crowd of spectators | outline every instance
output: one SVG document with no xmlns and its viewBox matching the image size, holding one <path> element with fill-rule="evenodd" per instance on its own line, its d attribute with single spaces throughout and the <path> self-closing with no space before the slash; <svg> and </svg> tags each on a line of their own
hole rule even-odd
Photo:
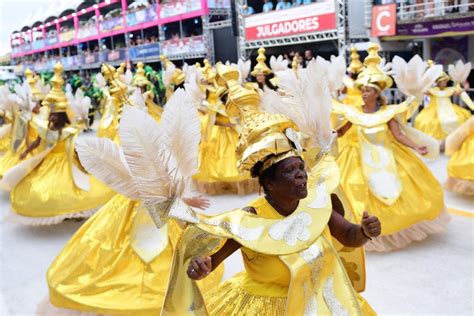
<svg viewBox="0 0 474 316">
<path fill-rule="evenodd" d="M 401 19 L 421 18 L 428 17 L 441 16 L 446 14 L 459 13 L 466 13 L 469 11 L 474 11 L 474 1 L 470 0 L 375 0 L 371 3 L 378 5 L 396 3 L 399 13 Z"/>
<path fill-rule="evenodd" d="M 133 37 L 130 41 L 130 45 L 132 46 L 136 46 L 140 45 L 156 43 L 158 42 L 158 40 L 157 36 L 151 35 L 153 36 L 147 36 L 144 38 L 143 38 L 140 36 Z"/>
<path fill-rule="evenodd" d="M 249 2 L 247 6 L 244 7 L 244 15 L 249 15 L 262 12 L 269 12 L 275 10 L 282 10 L 287 9 L 298 6 L 311 4 L 317 2 L 324 2 L 328 0 L 268 0 L 262 0 L 264 1 L 259 1 L 256 4 L 254 0 L 253 4 Z"/>
</svg>

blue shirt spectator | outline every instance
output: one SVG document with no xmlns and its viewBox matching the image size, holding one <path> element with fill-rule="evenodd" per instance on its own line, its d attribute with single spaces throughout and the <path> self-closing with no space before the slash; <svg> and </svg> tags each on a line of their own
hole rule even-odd
<svg viewBox="0 0 474 316">
<path fill-rule="evenodd" d="M 268 12 L 273 10 L 273 3 L 269 0 L 264 0 L 265 3 L 263 4 L 262 11 L 264 12 Z"/>
<path fill-rule="evenodd" d="M 300 6 L 302 4 L 302 0 L 293 0 L 292 2 L 292 6 Z"/>
<path fill-rule="evenodd" d="M 256 11 L 252 8 L 254 7 L 248 6 L 244 6 L 243 8 L 243 12 L 245 16 L 254 14 L 255 12 Z"/>
<path fill-rule="evenodd" d="M 290 7 L 291 7 L 291 3 L 287 2 L 283 0 L 279 0 L 276 6 L 276 10 L 279 10 L 286 9 Z"/>
<path fill-rule="evenodd" d="M 303 4 L 306 5 L 310 4 L 314 1 L 310 0 L 303 0 Z"/>
</svg>

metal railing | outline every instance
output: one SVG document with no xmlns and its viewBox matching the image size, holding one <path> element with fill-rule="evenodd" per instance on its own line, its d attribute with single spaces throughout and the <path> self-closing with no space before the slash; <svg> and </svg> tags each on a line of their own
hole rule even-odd
<svg viewBox="0 0 474 316">
<path fill-rule="evenodd" d="M 474 10 L 469 7 L 474 5 L 471 0 L 460 0 L 450 1 L 436 0 L 434 1 L 424 1 L 420 3 L 410 4 L 406 4 L 405 2 L 401 2 L 397 9 L 397 16 L 399 20 L 409 20 L 433 17 L 437 17 L 444 16 L 457 13 L 463 14 Z"/>
</svg>

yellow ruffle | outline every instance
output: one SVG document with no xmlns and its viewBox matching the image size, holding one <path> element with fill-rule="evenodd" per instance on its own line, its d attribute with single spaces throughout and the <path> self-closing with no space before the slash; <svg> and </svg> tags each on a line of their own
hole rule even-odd
<svg viewBox="0 0 474 316">
<path fill-rule="evenodd" d="M 439 118 L 436 104 L 430 101 L 430 105 L 422 110 L 418 115 L 415 120 L 414 125 L 415 128 L 439 140 L 444 140 L 448 135 L 443 129 Z M 469 111 L 459 106 L 453 104 L 452 106 L 455 113 L 458 119 L 459 125 L 466 121 L 471 115 Z M 433 95 L 432 98 L 436 98 Z"/>
<path fill-rule="evenodd" d="M 170 221 L 168 228 L 169 244 L 161 253 L 148 264 L 141 260 L 131 246 L 134 219 L 137 215 L 136 203 L 120 195 L 116 195 L 78 230 L 52 264 L 47 273 L 47 278 L 51 302 L 58 307 L 98 313 L 104 313 L 118 315 L 159 315 L 166 289 L 173 257 L 173 249 L 181 233 L 181 228 L 174 221 Z M 219 283 L 223 274 L 223 267 L 210 274 L 208 278 L 199 282 L 201 290 L 205 292 Z"/>
<path fill-rule="evenodd" d="M 390 133 L 389 137 L 395 160 L 397 170 L 402 186 L 402 192 L 398 199 L 391 205 L 387 205 L 371 194 L 363 174 L 359 146 L 354 126 L 347 132 L 349 142 L 340 152 L 337 162 L 341 170 L 341 186 L 351 206 L 359 221 L 365 210 L 379 218 L 382 225 L 382 235 L 389 235 L 402 230 L 424 220 L 433 220 L 439 216 L 444 207 L 443 191 L 440 185 L 423 162 L 414 154 L 412 150 L 398 143 Z"/>
<path fill-rule="evenodd" d="M 448 163 L 448 172 L 449 178 L 445 185 L 448 190 L 461 194 L 470 195 L 474 195 L 474 135 L 470 135 L 463 143 L 461 147 L 450 159 Z"/>
<path fill-rule="evenodd" d="M 285 287 L 269 283 L 260 283 L 251 279 L 246 272 L 242 272 L 231 279 L 223 283 L 213 291 L 205 296 L 206 306 L 210 315 L 244 315 L 248 316 L 253 315 L 284 315 L 288 291 L 288 287 Z"/>
<path fill-rule="evenodd" d="M 14 212 L 22 216 L 36 218 L 46 218 L 88 211 L 95 209 L 107 203 L 115 194 L 111 189 L 90 175 L 90 191 L 85 191 L 77 188 L 73 181 L 71 171 L 71 166 L 66 153 L 66 141 L 63 141 L 52 150 L 41 163 L 41 164 L 28 174 L 11 192 L 11 207 Z"/>
</svg>

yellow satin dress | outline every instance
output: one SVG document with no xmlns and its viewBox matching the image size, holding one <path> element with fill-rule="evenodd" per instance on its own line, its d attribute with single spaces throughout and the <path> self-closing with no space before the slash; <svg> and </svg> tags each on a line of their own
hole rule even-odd
<svg viewBox="0 0 474 316">
<path fill-rule="evenodd" d="M 238 142 L 238 134 L 234 127 L 223 126 L 217 125 L 220 123 L 229 124 L 229 119 L 223 115 L 217 114 L 216 119 L 216 124 L 213 125 L 209 134 L 200 144 L 200 156 L 198 173 L 193 176 L 193 180 L 200 192 L 212 195 L 227 192 L 231 192 L 241 194 L 247 194 L 258 190 L 257 182 L 247 173 L 241 173 L 237 168 L 237 157 L 236 150 Z M 208 124 L 209 117 L 202 117 L 201 124 Z M 203 131 L 207 130 L 204 126 Z"/>
<path fill-rule="evenodd" d="M 244 247 L 241 248 L 245 271 L 224 282 L 214 290 L 205 296 L 206 306 L 210 315 L 271 315 L 275 316 L 280 315 L 285 315 L 286 304 L 291 277 L 290 271 L 285 264 L 279 257 L 256 252 Z M 259 197 L 248 205 L 254 208 L 259 216 L 270 219 L 283 219 L 284 217 L 276 211 L 264 197 Z M 364 315 L 377 315 L 368 304 L 360 295 L 356 294 Z M 328 226 L 323 233 L 327 240 L 332 240 Z"/>
<path fill-rule="evenodd" d="M 446 185 L 449 190 L 462 194 L 469 195 L 474 195 L 474 118 L 471 117 L 465 124 L 469 124 L 469 136 L 463 141 L 461 146 L 451 157 L 448 163 L 448 173 L 449 177 Z"/>
<path fill-rule="evenodd" d="M 339 155 L 336 160 L 341 172 L 341 188 L 347 198 L 351 208 L 360 221 L 365 210 L 379 218 L 382 228 L 381 236 L 374 241 L 382 242 L 384 235 L 394 239 L 393 234 L 397 234 L 420 222 L 436 220 L 444 209 L 444 201 L 442 187 L 426 166 L 411 149 L 399 143 L 393 136 L 388 126 L 389 118 L 377 124 L 370 121 L 371 127 L 365 127 L 363 123 L 353 121 L 352 125 L 346 134 L 347 143 L 344 148 L 339 148 Z M 419 240 L 423 239 L 410 233 L 408 235 L 396 236 L 395 240 L 386 239 L 387 243 L 382 251 L 386 251 L 405 246 L 414 239 Z M 365 133 L 375 139 L 373 148 L 365 146 L 361 134 Z M 383 171 L 377 174 L 373 171 L 369 173 L 372 168 L 378 169 L 378 165 L 383 165 Z M 392 190 L 398 190 L 398 194 L 391 198 Z M 389 109 L 391 105 L 380 108 L 379 112 Z M 375 119 L 378 112 L 369 115 Z M 386 200 L 379 196 L 386 194 Z M 372 173 L 374 178 L 369 178 Z M 369 249 L 370 241 L 366 248 Z M 363 157 L 367 157 L 364 162 Z"/>
<path fill-rule="evenodd" d="M 78 188 L 73 181 L 71 170 L 71 163 L 70 159 L 75 159 L 76 166 L 80 164 L 74 154 L 70 156 L 71 144 L 74 134 L 57 143 L 40 164 L 34 169 L 24 178 L 18 184 L 11 192 L 11 209 L 17 214 L 25 217 L 47 221 L 56 217 L 66 218 L 79 213 L 87 214 L 94 211 L 108 202 L 116 193 L 104 184 L 91 176 L 89 177 L 90 191 L 85 191 Z"/>
<path fill-rule="evenodd" d="M 118 132 L 119 118 L 117 105 L 115 103 L 113 97 L 108 96 L 104 104 L 104 110 L 100 121 L 99 126 L 97 133 L 97 137 L 101 137 L 110 139 L 118 143 Z"/>
<path fill-rule="evenodd" d="M 1 139 L 0 140 L 0 154 L 5 153 L 7 152 L 10 146 L 11 140 L 11 135 L 10 133 Z"/>
<path fill-rule="evenodd" d="M 443 140 L 470 117 L 471 115 L 469 111 L 451 102 L 451 98 L 456 91 L 455 87 L 449 87 L 442 90 L 437 87 L 429 89 L 430 101 L 427 107 L 423 109 L 415 119 L 414 126 L 417 129 L 422 131 L 426 134 L 431 136 L 439 140 Z"/>
<path fill-rule="evenodd" d="M 26 142 L 23 142 L 19 147 L 16 153 L 11 150 L 10 145 L 8 150 L 4 156 L 0 160 L 0 178 L 9 170 L 20 162 L 20 156 L 27 148 Z M 33 125 L 31 121 L 29 121 L 27 129 L 27 136 L 30 143 L 37 139 L 38 135 L 36 128 Z M 35 150 L 27 156 L 26 159 L 30 157 L 35 154 L 38 150 Z"/>
<path fill-rule="evenodd" d="M 47 278 L 51 303 L 58 307 L 77 310 L 118 315 L 159 315 L 165 294 L 173 258 L 174 248 L 182 230 L 178 224 L 171 220 L 168 225 L 169 242 L 167 247 L 148 263 L 144 262 L 132 247 L 134 224 L 137 216 L 138 204 L 121 195 L 117 195 L 79 229 L 51 265 L 47 273 Z M 219 283 L 223 273 L 223 268 L 212 273 L 208 279 L 199 282 L 201 290 L 205 292 Z"/>
<path fill-rule="evenodd" d="M 354 80 L 346 76 L 343 81 L 346 88 L 346 96 L 341 102 L 341 103 L 359 108 L 361 108 L 364 103 L 362 97 L 362 92 L 354 87 Z M 344 136 L 338 138 L 337 142 L 338 144 L 338 148 L 343 148 L 346 144 L 346 135 L 342 135 Z M 335 122 L 333 116 L 333 127 L 338 130 L 339 126 Z"/>
</svg>

